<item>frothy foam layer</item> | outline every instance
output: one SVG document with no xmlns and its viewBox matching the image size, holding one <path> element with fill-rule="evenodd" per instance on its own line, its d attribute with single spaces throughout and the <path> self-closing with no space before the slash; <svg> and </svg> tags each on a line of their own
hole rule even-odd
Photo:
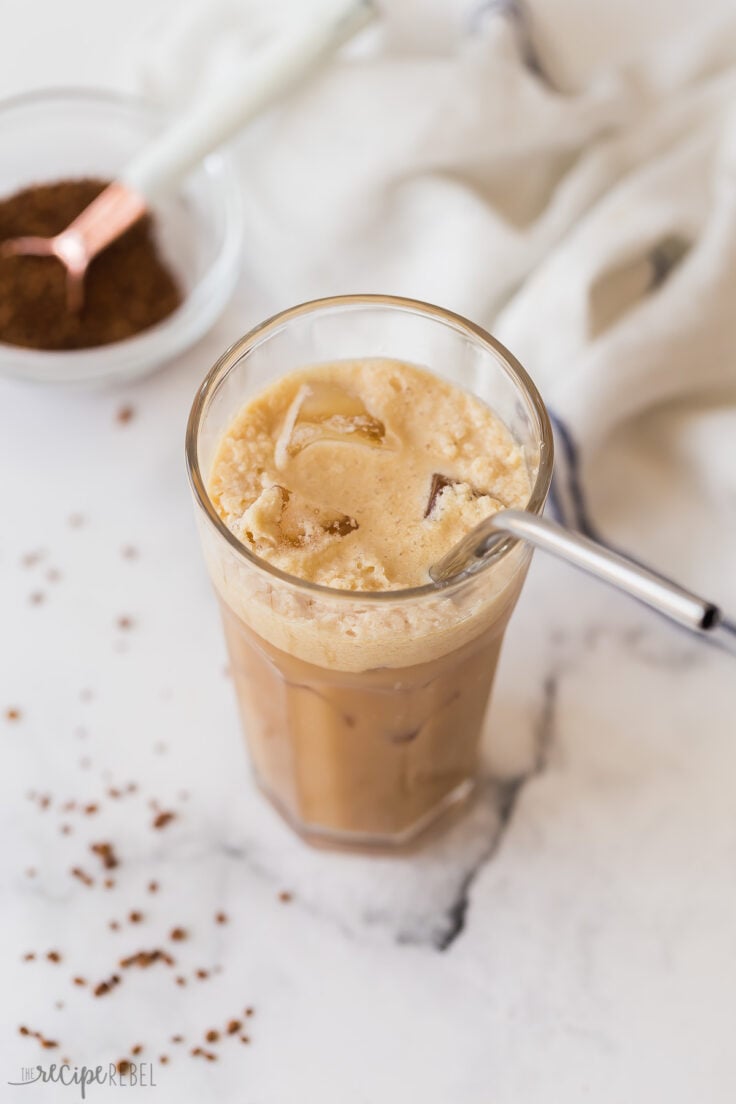
<svg viewBox="0 0 736 1104">
<path fill-rule="evenodd" d="M 369 359 L 317 365 L 279 379 L 245 405 L 223 438 L 210 477 L 209 494 L 222 519 L 239 540 L 255 554 L 294 576 L 331 587 L 357 591 L 399 590 L 428 583 L 428 568 L 482 519 L 504 507 L 523 507 L 529 499 L 530 481 L 524 457 L 505 425 L 480 399 L 414 365 L 389 359 Z"/>
</svg>

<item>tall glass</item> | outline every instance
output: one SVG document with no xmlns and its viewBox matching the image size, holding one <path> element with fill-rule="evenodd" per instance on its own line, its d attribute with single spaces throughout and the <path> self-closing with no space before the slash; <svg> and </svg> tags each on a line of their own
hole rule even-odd
<svg viewBox="0 0 736 1104">
<path fill-rule="evenodd" d="M 221 437 L 246 401 L 276 378 L 314 363 L 385 356 L 418 364 L 480 396 L 499 415 L 523 449 L 532 489 L 527 509 L 541 513 L 548 491 L 552 465 L 552 434 L 542 400 L 523 368 L 497 341 L 471 322 L 435 306 L 386 296 L 344 296 L 303 304 L 267 320 L 236 343 L 213 367 L 194 400 L 187 431 L 187 461 L 205 558 L 220 604 L 243 725 L 258 785 L 297 831 L 312 840 L 357 846 L 403 845 L 472 793 L 477 778 L 480 736 L 505 628 L 524 581 L 531 554 L 528 547 L 510 538 L 478 573 L 441 587 L 431 584 L 393 592 L 340 591 L 292 577 L 253 554 L 223 525 L 208 496 L 207 485 Z"/>
</svg>

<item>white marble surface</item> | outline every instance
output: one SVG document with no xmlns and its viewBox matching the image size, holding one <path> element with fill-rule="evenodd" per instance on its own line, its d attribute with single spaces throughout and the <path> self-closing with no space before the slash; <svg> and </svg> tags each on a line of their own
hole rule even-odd
<svg viewBox="0 0 736 1104">
<path fill-rule="evenodd" d="M 661 1102 L 727 1104 L 736 1096 L 736 865 L 734 663 L 560 565 L 537 558 L 508 636 L 489 727 L 489 781 L 474 811 L 438 843 L 411 859 L 356 858 L 310 850 L 293 837 L 253 790 L 240 737 L 216 612 L 197 547 L 183 468 L 183 426 L 193 391 L 216 353 L 268 307 L 247 282 L 215 331 L 183 360 L 134 388 L 98 394 L 51 393 L 10 383 L 1 385 L 0 684 L 3 963 L 0 1100 L 75 1100 L 75 1088 L 6 1086 L 27 1066 L 63 1057 L 91 1066 L 122 1058 L 139 1042 L 156 1066 L 154 1100 L 255 1104 L 404 1102 L 494 1104 Z M 701 587 L 708 582 L 707 560 L 671 541 L 665 548 L 637 515 L 635 481 L 629 480 L 616 536 Z M 124 972 L 123 984 L 98 1000 L 71 980 L 109 978 L 121 956 L 163 944 L 177 924 L 191 931 L 187 942 L 170 944 L 178 965 Z M 217 1044 L 218 1062 L 189 1057 L 186 1051 L 250 1005 L 249 1045 L 233 1039 Z M 3 92 L 41 83 L 41 72 L 13 58 L 4 38 Z M 90 843 L 112 840 L 121 860 L 108 890 Z M 80 60 L 78 80 L 110 84 L 102 58 Z M 22 1023 L 60 1042 L 55 1052 L 17 1034 Z M 165 829 L 153 831 L 151 799 L 178 815 Z M 30 5 L 7 6 L 18 33 L 30 29 Z M 605 481 L 612 518 L 622 494 L 612 466 Z M 135 41 L 137 1 L 114 32 Z M 99 806 L 94 815 L 62 810 L 69 800 Z M 117 800 L 107 790 L 130 782 L 139 789 Z M 124 403 L 134 408 L 133 420 L 121 426 L 115 414 Z M 91 887 L 69 875 L 77 865 L 96 878 Z M 28 797 L 30 791 L 51 797 L 48 809 Z M 70 80 L 57 61 L 50 78 Z M 63 956 L 57 965 L 43 958 L 53 948 Z M 91 1100 L 115 1092 L 91 1088 Z"/>
</svg>

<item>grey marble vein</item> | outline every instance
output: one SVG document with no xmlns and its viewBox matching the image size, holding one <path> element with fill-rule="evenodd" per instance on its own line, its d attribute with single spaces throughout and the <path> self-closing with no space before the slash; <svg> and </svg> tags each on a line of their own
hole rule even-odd
<svg viewBox="0 0 736 1104">
<path fill-rule="evenodd" d="M 473 885 L 479 874 L 492 859 L 502 841 L 506 829 L 511 821 L 520 795 L 525 784 L 545 771 L 554 737 L 555 712 L 559 676 L 551 674 L 544 680 L 542 704 L 539 719 L 535 727 L 534 739 L 535 749 L 534 760 L 529 770 L 517 779 L 497 788 L 498 827 L 496 832 L 476 862 L 463 877 L 456 897 L 447 910 L 447 927 L 434 942 L 439 951 L 447 951 L 465 930 Z"/>
</svg>

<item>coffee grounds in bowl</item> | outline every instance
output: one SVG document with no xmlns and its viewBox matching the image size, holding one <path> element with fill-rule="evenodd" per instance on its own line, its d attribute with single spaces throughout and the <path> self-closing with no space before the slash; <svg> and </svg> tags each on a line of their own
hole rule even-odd
<svg viewBox="0 0 736 1104">
<path fill-rule="evenodd" d="M 106 345 L 134 336 L 168 317 L 182 302 L 182 294 L 175 279 L 157 248 L 152 217 L 147 214 L 93 260 L 86 274 L 84 304 L 80 314 L 72 313 L 67 307 L 65 269 L 54 257 L 0 255 L 0 343 L 46 350 L 72 350 Z M 0 243 L 10 238 L 29 235 L 51 236 L 64 230 L 107 185 L 108 180 L 80 179 L 30 186 L 0 201 Z"/>
</svg>

